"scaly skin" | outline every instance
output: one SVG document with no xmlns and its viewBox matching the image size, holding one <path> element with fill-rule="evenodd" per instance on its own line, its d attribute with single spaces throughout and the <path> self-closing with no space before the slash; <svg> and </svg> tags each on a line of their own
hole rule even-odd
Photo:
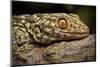
<svg viewBox="0 0 100 67">
<path fill-rule="evenodd" d="M 63 41 L 64 39 L 64 41 L 76 39 L 81 39 L 87 37 L 89 34 L 89 29 L 80 19 L 78 15 L 74 14 L 58 13 L 37 13 L 39 14 L 27 15 L 23 15 L 13 16 L 12 19 L 12 31 L 13 39 L 12 37 L 13 43 L 13 47 L 14 47 L 13 49 L 17 48 L 16 49 L 15 53 L 21 55 L 23 53 L 25 53 L 29 51 L 33 48 L 33 44 L 45 45 L 49 45 L 53 43 L 59 41 Z"/>
</svg>

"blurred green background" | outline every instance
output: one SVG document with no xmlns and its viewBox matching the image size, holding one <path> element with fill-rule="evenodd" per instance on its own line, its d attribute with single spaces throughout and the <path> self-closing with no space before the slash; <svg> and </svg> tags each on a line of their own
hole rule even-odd
<svg viewBox="0 0 100 67">
<path fill-rule="evenodd" d="M 68 4 L 63 4 L 49 3 L 35 2 L 31 2 L 17 1 L 12 1 L 12 15 L 27 14 L 42 13 L 56 13 L 60 12 L 69 13 L 74 13 L 79 15 L 81 20 L 88 26 L 89 26 L 90 30 L 90 33 L 95 34 L 96 34 L 96 6 L 82 5 Z"/>
</svg>

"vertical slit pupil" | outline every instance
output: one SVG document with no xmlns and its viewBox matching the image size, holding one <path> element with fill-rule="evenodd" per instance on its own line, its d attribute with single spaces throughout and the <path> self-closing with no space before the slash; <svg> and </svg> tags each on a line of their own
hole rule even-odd
<svg viewBox="0 0 100 67">
<path fill-rule="evenodd" d="M 58 25 L 60 29 L 64 29 L 67 28 L 67 21 L 64 19 L 59 19 L 58 21 Z"/>
</svg>

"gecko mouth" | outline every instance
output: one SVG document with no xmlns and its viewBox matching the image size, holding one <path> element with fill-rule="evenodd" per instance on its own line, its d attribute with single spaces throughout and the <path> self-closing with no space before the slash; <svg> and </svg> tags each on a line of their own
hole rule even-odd
<svg viewBox="0 0 100 67">
<path fill-rule="evenodd" d="M 48 33 L 50 35 L 57 38 L 59 40 L 68 40 L 77 39 L 81 39 L 87 37 L 89 34 L 89 32 L 68 32 L 56 31 L 57 32 L 52 31 Z"/>
<path fill-rule="evenodd" d="M 59 30 L 58 34 L 59 32 L 58 36 L 60 36 L 64 38 L 66 38 L 70 40 L 71 39 L 79 39 L 87 37 L 89 34 L 88 32 L 60 32 Z"/>
</svg>

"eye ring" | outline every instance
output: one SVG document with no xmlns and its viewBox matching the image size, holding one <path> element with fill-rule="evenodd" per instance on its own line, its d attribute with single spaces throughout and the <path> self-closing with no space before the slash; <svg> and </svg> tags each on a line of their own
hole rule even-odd
<svg viewBox="0 0 100 67">
<path fill-rule="evenodd" d="M 62 18 L 58 19 L 58 22 L 57 23 L 59 28 L 62 29 L 66 29 L 68 27 L 68 23 L 66 19 Z"/>
</svg>

